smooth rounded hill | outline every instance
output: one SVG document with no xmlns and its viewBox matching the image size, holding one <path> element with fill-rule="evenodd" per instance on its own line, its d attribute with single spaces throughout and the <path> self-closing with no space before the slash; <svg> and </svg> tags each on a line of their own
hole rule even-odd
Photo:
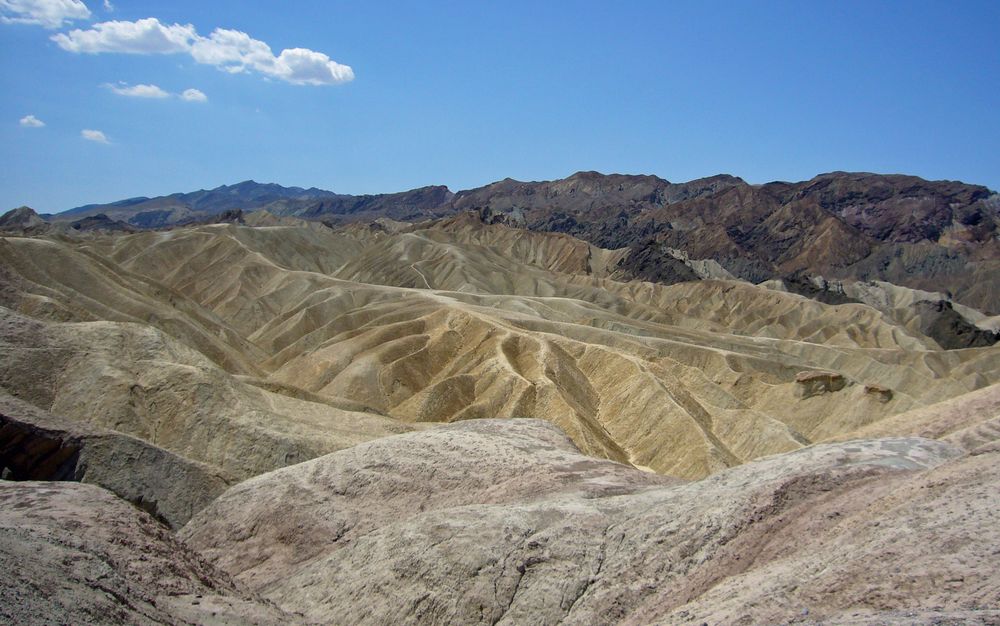
<svg viewBox="0 0 1000 626">
<path fill-rule="evenodd" d="M 187 548 L 154 519 L 98 487 L 73 483 L 12 482 L 0 480 L 0 564 L 6 573 L 4 585 L 0 586 L 0 619 L 5 623 L 38 626 L 56 623 L 119 624 L 238 624 L 273 625 L 294 623 L 295 618 L 237 584 L 232 579 Z"/>
<path fill-rule="evenodd" d="M 993 496 L 1000 466 L 996 451 L 967 458 L 949 444 L 914 437 L 818 446 L 757 461 L 687 485 L 582 455 L 553 427 L 537 420 L 477 420 L 425 432 L 383 439 L 252 479 L 230 490 L 183 528 L 181 539 L 217 566 L 284 608 L 319 622 L 384 623 L 779 623 L 794 620 L 822 623 L 985 622 L 999 618 L 1000 578 L 992 565 L 997 539 Z"/>
</svg>

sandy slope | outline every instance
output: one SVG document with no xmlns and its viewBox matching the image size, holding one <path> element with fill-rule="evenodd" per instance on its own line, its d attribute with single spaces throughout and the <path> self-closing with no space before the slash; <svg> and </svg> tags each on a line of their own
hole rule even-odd
<svg viewBox="0 0 1000 626">
<path fill-rule="evenodd" d="M 214 465 L 240 479 L 381 436 L 411 430 L 406 426 L 384 417 L 272 392 L 229 374 L 198 353 L 151 326 L 117 322 L 40 322 L 0 307 L 0 348 L 5 356 L 0 362 L 0 384 L 14 395 L 52 413 L 135 436 L 194 460 Z"/>
<path fill-rule="evenodd" d="M 252 227 L 224 224 L 76 240 L 6 238 L 0 246 L 4 264 L 2 296 L 11 354 L 0 383 L 46 409 L 154 440 L 158 445 L 246 476 L 418 424 L 488 417 L 538 417 L 560 425 L 585 452 L 688 479 L 700 477 L 760 456 L 790 450 L 982 387 L 998 379 L 1000 349 L 939 350 L 933 341 L 866 305 L 833 306 L 739 282 L 710 280 L 669 286 L 613 280 L 619 255 L 561 234 L 534 233 L 463 216 L 433 223 L 356 225 L 337 231 L 314 223 Z M 840 373 L 845 384 L 813 394 L 795 379 L 803 371 Z M 37 364 L 35 343 L 56 356 Z M 44 375 L 25 380 L 25 362 Z"/>
</svg>

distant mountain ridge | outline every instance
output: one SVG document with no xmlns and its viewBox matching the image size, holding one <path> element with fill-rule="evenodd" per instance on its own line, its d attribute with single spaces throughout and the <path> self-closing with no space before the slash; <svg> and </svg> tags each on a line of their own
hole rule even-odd
<svg viewBox="0 0 1000 626">
<path fill-rule="evenodd" d="M 468 210 L 532 230 L 567 233 L 607 249 L 629 247 L 633 251 L 621 263 L 636 277 L 657 282 L 678 281 L 673 250 L 681 250 L 692 258 L 714 260 L 734 276 L 754 283 L 803 272 L 837 279 L 882 280 L 922 290 L 949 292 L 960 301 L 993 314 L 1000 312 L 1000 195 L 983 186 L 951 181 L 927 181 L 914 176 L 835 172 L 797 183 L 777 182 L 754 186 L 738 178 L 724 175 L 677 184 L 652 176 L 601 175 L 595 172 L 581 172 L 562 180 L 533 183 L 505 180 L 474 190 L 459 192 L 450 205 L 451 210 Z"/>
<path fill-rule="evenodd" d="M 400 219 L 424 216 L 424 212 L 445 204 L 453 194 L 445 187 L 427 187 L 399 193 L 355 196 L 337 193 L 316 188 L 286 187 L 272 183 L 258 183 L 252 179 L 232 185 L 225 185 L 209 190 L 173 194 L 153 198 L 139 197 L 106 204 L 89 204 L 47 217 L 58 221 L 101 214 L 124 221 L 141 228 L 155 228 L 200 221 L 230 210 L 254 211 L 265 210 L 279 216 L 296 216 L 313 219 L 328 215 L 373 214 Z"/>
<path fill-rule="evenodd" d="M 590 225 L 616 226 L 610 217 L 646 222 L 657 217 L 675 217 L 661 226 L 645 225 L 644 231 L 684 230 L 685 222 L 709 217 L 732 218 L 734 212 L 749 208 L 752 215 L 781 205 L 814 205 L 874 239 L 901 242 L 936 241 L 955 223 L 966 226 L 965 239 L 981 240 L 990 233 L 1000 205 L 1000 196 L 986 187 L 953 181 L 927 181 L 914 176 L 832 172 L 798 183 L 780 182 L 752 185 L 737 177 L 723 174 L 676 184 L 652 175 L 599 174 L 588 170 L 555 181 L 525 182 L 509 178 L 477 188 L 453 193 L 445 186 L 428 186 L 396 193 L 361 195 L 342 194 L 313 187 L 306 189 L 250 180 L 206 190 L 155 197 L 137 197 L 104 204 L 89 204 L 44 217 L 58 222 L 102 213 L 140 227 L 154 227 L 191 221 L 193 216 L 207 217 L 238 208 L 245 211 L 266 210 L 274 214 L 316 219 L 326 216 L 425 218 L 483 209 L 511 214 L 531 229 L 572 231 L 609 248 L 630 244 L 634 233 L 597 233 Z M 746 238 L 747 228 L 735 228 L 732 233 L 734 240 Z M 678 207 L 664 216 L 653 213 L 667 207 Z"/>
<path fill-rule="evenodd" d="M 505 179 L 482 187 L 454 193 L 445 186 L 432 186 L 396 193 L 359 196 L 248 181 L 207 190 L 150 198 L 133 198 L 103 205 L 86 205 L 49 218 L 57 223 L 102 214 L 137 228 L 159 228 L 210 220 L 227 211 L 262 212 L 333 223 L 387 219 L 416 222 L 471 211 L 488 220 L 537 231 L 566 233 L 607 249 L 631 248 L 631 254 L 622 260 L 622 271 L 640 279 L 669 283 L 686 278 L 672 251 L 681 250 L 691 258 L 714 261 L 733 276 L 753 282 L 803 273 L 836 279 L 881 280 L 928 291 L 950 292 L 957 300 L 992 314 L 1000 313 L 1000 195 L 983 186 L 951 181 L 928 181 L 914 176 L 840 172 L 825 173 L 806 181 L 753 184 L 726 174 L 676 184 L 656 176 L 579 172 L 561 180 L 534 182 Z"/>
</svg>

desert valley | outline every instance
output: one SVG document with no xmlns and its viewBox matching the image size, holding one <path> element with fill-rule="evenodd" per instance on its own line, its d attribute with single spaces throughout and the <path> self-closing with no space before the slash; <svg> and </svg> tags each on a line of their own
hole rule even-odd
<svg viewBox="0 0 1000 626">
<path fill-rule="evenodd" d="M 656 177 L 584 173 L 536 184 L 508 179 L 464 192 L 435 187 L 365 197 L 255 183 L 84 207 L 48 216 L 22 206 L 0 218 L 0 557 L 8 581 L 0 589 L 0 621 L 25 624 L 552 623 L 773 624 L 1000 623 L 1000 195 L 980 185 L 838 171 L 801 182 L 753 185 L 729 175 L 675 184 Z"/>
</svg>

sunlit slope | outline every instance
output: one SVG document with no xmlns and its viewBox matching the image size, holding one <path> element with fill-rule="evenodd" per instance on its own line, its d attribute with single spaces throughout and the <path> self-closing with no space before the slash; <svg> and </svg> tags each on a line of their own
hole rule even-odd
<svg viewBox="0 0 1000 626">
<path fill-rule="evenodd" d="M 12 307 L 29 316 L 66 320 L 107 319 L 149 323 L 188 347 L 203 352 L 241 394 L 268 393 L 269 403 L 293 397 L 312 406 L 324 401 L 410 423 L 501 417 L 538 417 L 559 425 L 586 452 L 685 478 L 695 478 L 767 454 L 790 450 L 982 387 L 1000 378 L 1000 352 L 991 348 L 944 351 L 922 334 L 863 304 L 834 306 L 736 281 L 703 281 L 668 285 L 614 280 L 620 252 L 603 250 L 565 235 L 529 232 L 464 216 L 433 223 L 356 225 L 337 231 L 317 224 L 258 227 L 216 225 L 69 241 L 7 240 L 2 249 L 13 270 L 6 281 Z M 94 293 L 77 289 L 56 270 L 35 271 L 38 245 L 61 264 L 97 264 Z M 153 290 L 145 320 L 119 301 L 135 302 L 146 288 Z M 51 311 L 73 310 L 81 292 L 100 305 L 61 318 Z M 181 320 L 167 326 L 161 308 Z M 172 298 L 184 307 L 163 306 Z"/>
<path fill-rule="evenodd" d="M 25 238 L 1 238 L 0 243 L 0 305 L 37 319 L 55 321 L 109 321 L 138 323 L 159 329 L 234 373 L 257 373 L 254 363 L 263 355 L 222 319 L 178 291 L 107 259 L 100 251 L 94 252 L 81 245 L 68 241 Z"/>
<path fill-rule="evenodd" d="M 411 428 L 334 398 L 298 398 L 264 389 L 252 377 L 232 376 L 195 351 L 153 327 L 132 323 L 110 322 L 57 323 L 29 319 L 0 306 L 0 387 L 44 410 L 138 437 L 191 459 L 218 466 L 240 479 L 389 434 L 404 432 Z"/>
<path fill-rule="evenodd" d="M 997 538 L 994 497 L 1000 472 L 997 450 L 967 456 L 954 444 L 917 438 L 892 438 L 824 445 L 773 456 L 685 484 L 579 454 L 561 432 L 537 420 L 475 420 L 423 432 L 386 438 L 251 479 L 228 490 L 182 529 L 179 537 L 202 557 L 283 608 L 317 622 L 563 623 L 582 624 L 788 624 L 805 620 L 834 624 L 994 623 L 999 616 L 1000 572 L 994 567 Z"/>
</svg>

